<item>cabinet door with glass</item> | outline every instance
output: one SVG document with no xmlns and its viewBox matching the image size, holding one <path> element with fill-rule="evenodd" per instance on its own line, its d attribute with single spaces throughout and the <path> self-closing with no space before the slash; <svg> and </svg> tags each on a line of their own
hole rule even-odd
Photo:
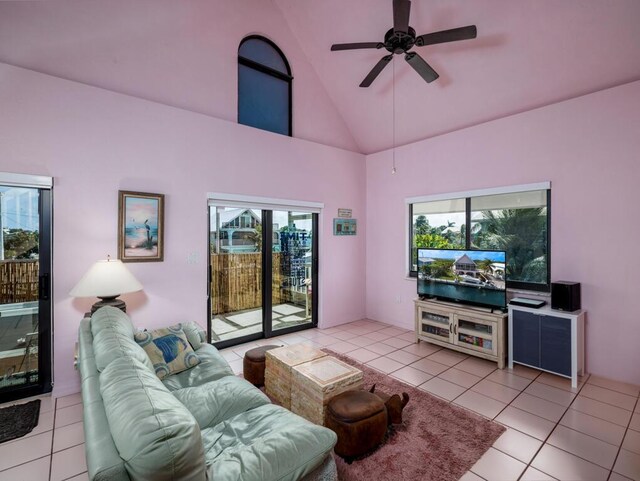
<svg viewBox="0 0 640 481">
<path fill-rule="evenodd" d="M 420 336 L 427 337 L 447 342 L 453 342 L 453 329 L 451 317 L 449 313 L 430 308 L 418 307 L 418 332 Z"/>
<path fill-rule="evenodd" d="M 456 314 L 454 317 L 454 344 L 477 351 L 493 355 L 497 355 L 497 351 L 496 332 L 497 326 L 495 322 L 489 321 L 474 317 Z"/>
</svg>

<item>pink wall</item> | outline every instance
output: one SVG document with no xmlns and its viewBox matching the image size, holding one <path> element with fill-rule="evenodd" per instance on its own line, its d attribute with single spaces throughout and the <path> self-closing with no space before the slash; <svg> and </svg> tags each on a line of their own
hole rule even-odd
<svg viewBox="0 0 640 481">
<path fill-rule="evenodd" d="M 235 122 L 237 118 L 237 51 L 240 41 L 247 35 L 260 34 L 276 42 L 288 58 L 294 78 L 293 99 L 294 104 L 293 129 L 295 137 L 351 150 L 358 151 L 355 141 L 279 10 L 272 1 L 256 0 L 227 1 L 191 0 L 111 0 L 107 2 L 77 2 L 73 0 L 59 0 L 54 2 L 0 2 L 0 62 L 25 68 Z"/>
<path fill-rule="evenodd" d="M 127 265 L 145 287 L 143 292 L 124 296 L 136 326 L 153 327 L 187 319 L 206 324 L 207 192 L 220 192 L 324 202 L 320 236 L 320 325 L 326 327 L 362 318 L 365 314 L 363 273 L 365 260 L 365 196 L 364 155 L 248 128 L 232 123 L 13 67 L 0 63 L 0 170 L 54 176 L 54 265 L 55 395 L 79 390 L 78 374 L 73 371 L 73 350 L 80 319 L 93 302 L 89 299 L 74 300 L 67 294 L 92 263 L 108 254 L 116 256 L 117 194 L 118 189 L 165 193 L 166 197 L 165 262 Z M 354 237 L 333 237 L 332 220 L 339 207 L 352 208 L 361 233 Z M 199 256 L 197 264 L 187 264 L 187 256 L 194 252 Z"/>
<path fill-rule="evenodd" d="M 167 229 L 165 263 L 129 264 L 146 289 L 141 293 L 126 296 L 135 324 L 150 327 L 190 318 L 204 323 L 206 316 L 206 193 L 214 191 L 324 202 L 326 207 L 321 220 L 321 324 L 327 327 L 367 316 L 411 328 L 415 283 L 405 279 L 405 197 L 551 180 L 552 184 L 552 278 L 582 281 L 584 306 L 589 312 L 587 330 L 587 361 L 590 372 L 639 383 L 638 315 L 640 299 L 635 290 L 640 263 L 634 250 L 640 231 L 637 220 L 640 139 L 639 82 L 626 85 L 399 148 L 397 154 L 398 173 L 392 177 L 390 152 L 367 156 L 366 163 L 361 155 L 308 142 L 279 136 L 189 112 L 0 64 L 0 170 L 47 175 L 55 177 L 54 290 L 56 395 L 78 390 L 78 378 L 71 365 L 78 322 L 92 300 L 72 300 L 68 292 L 93 261 L 116 251 L 117 189 L 163 192 L 167 195 Z M 350 239 L 331 236 L 331 222 L 337 207 L 351 207 L 360 223 L 360 235 Z M 191 252 L 200 255 L 197 264 L 186 263 Z M 597 247 L 607 246 L 605 256 Z"/>
<path fill-rule="evenodd" d="M 391 155 L 389 151 L 367 156 L 367 317 L 412 328 L 415 281 L 405 279 L 406 197 L 548 181 L 552 181 L 552 280 L 573 280 L 582 282 L 583 307 L 588 311 L 586 334 L 586 361 L 589 372 L 640 384 L 640 301 L 638 276 L 640 272 L 638 209 L 640 205 L 640 164 L 638 160 L 640 149 L 640 82 L 633 83 L 484 124 L 399 148 L 396 153 L 398 173 L 391 176 Z"/>
</svg>

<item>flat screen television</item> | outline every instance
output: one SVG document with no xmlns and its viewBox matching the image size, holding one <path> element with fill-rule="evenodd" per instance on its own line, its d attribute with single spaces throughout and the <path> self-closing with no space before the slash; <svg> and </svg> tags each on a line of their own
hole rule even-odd
<svg viewBox="0 0 640 481">
<path fill-rule="evenodd" d="M 418 273 L 417 286 L 418 295 L 447 301 L 451 301 L 492 308 L 501 309 L 506 308 L 506 286 L 505 279 L 506 255 L 504 251 L 489 251 L 417 248 L 417 269 Z"/>
</svg>

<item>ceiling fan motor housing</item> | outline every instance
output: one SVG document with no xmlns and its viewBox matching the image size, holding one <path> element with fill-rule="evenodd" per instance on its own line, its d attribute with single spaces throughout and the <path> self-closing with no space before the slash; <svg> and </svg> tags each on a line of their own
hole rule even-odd
<svg viewBox="0 0 640 481">
<path fill-rule="evenodd" d="M 415 45 L 416 41 L 416 32 L 412 27 L 408 27 L 408 33 L 396 31 L 392 28 L 386 32 L 384 39 L 384 46 L 387 51 L 397 54 L 405 53 Z"/>
</svg>

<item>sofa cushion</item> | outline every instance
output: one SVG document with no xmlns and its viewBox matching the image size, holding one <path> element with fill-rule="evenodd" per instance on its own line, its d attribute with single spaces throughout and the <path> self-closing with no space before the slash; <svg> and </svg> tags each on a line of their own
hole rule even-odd
<svg viewBox="0 0 640 481">
<path fill-rule="evenodd" d="M 215 426 L 202 430 L 206 461 L 209 478 L 218 481 L 297 481 L 318 467 L 333 448 L 337 440 L 335 433 L 328 429 L 315 425 L 279 406 L 267 404 L 237 415 Z"/>
<path fill-rule="evenodd" d="M 101 372 L 115 359 L 126 356 L 135 358 L 153 372 L 154 367 L 144 349 L 137 344 L 131 335 L 125 335 L 112 328 L 106 328 L 99 331 L 94 338 L 93 343 L 94 352 L 97 369 Z"/>
<path fill-rule="evenodd" d="M 107 328 L 112 328 L 126 336 L 133 337 L 135 330 L 128 315 L 121 310 L 111 306 L 106 306 L 97 310 L 91 317 L 91 331 L 94 339 L 100 331 Z"/>
<path fill-rule="evenodd" d="M 136 342 L 142 347 L 149 357 L 154 368 L 157 376 L 162 379 L 170 375 L 184 371 L 199 364 L 200 360 L 188 341 L 186 336 L 180 324 L 150 331 L 137 332 L 134 336 Z"/>
<path fill-rule="evenodd" d="M 100 387 L 110 431 L 120 456 L 124 460 L 126 469 L 132 481 L 141 480 L 165 481 L 183 479 L 204 481 L 206 477 L 202 439 L 199 427 L 194 417 L 163 385 L 159 379 L 136 359 L 123 357 L 111 362 L 100 375 Z"/>
<path fill-rule="evenodd" d="M 244 379 L 234 376 L 227 376 L 223 378 L 194 387 L 190 387 L 173 391 L 174 396 L 192 413 L 201 428 L 210 427 L 245 411 L 270 403 L 268 397 Z"/>
<path fill-rule="evenodd" d="M 189 387 L 198 386 L 208 382 L 217 380 L 227 376 L 234 376 L 233 372 L 226 360 L 223 358 L 215 347 L 209 344 L 204 344 L 196 352 L 201 362 L 197 366 L 177 374 L 164 378 L 162 381 L 169 390 L 174 390 Z"/>
<path fill-rule="evenodd" d="M 106 481 L 125 480 L 129 479 L 124 463 L 118 452 L 111 435 L 99 387 L 99 373 L 95 363 L 90 322 L 90 318 L 85 318 L 80 322 L 79 334 L 78 368 L 81 374 L 83 410 L 83 418 L 85 433 L 85 447 L 88 476 L 92 481 Z"/>
<path fill-rule="evenodd" d="M 190 321 L 181 324 L 183 330 L 189 342 L 194 350 L 198 350 L 202 345 L 204 341 L 201 336 L 202 330 L 195 322 Z"/>
</svg>

